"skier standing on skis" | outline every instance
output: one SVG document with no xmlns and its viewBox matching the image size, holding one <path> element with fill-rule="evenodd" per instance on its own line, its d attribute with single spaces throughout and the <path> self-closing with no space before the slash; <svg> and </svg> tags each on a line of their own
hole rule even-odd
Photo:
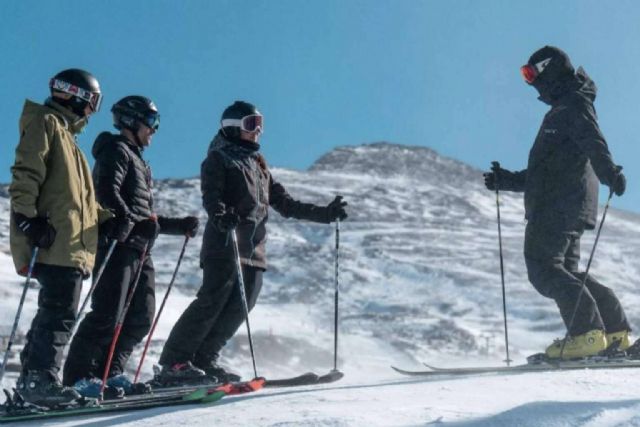
<svg viewBox="0 0 640 427">
<path fill-rule="evenodd" d="M 39 249 L 33 274 L 41 285 L 38 301 L 38 310 L 27 336 L 27 342 L 21 354 L 22 369 L 18 383 L 18 390 L 27 401 L 44 406 L 54 406 L 77 399 L 79 395 L 72 389 L 62 386 L 58 377 L 64 349 L 69 339 L 78 304 L 83 279 L 88 276 L 94 264 L 98 235 L 98 223 L 108 221 L 112 215 L 100 207 L 96 200 L 90 170 L 85 157 L 77 144 L 77 136 L 87 124 L 90 116 L 99 110 L 102 96 L 97 79 L 88 72 L 78 69 L 69 69 L 56 74 L 50 81 L 51 97 L 42 105 L 26 100 L 20 121 L 20 138 L 12 171 L 12 179 L 9 189 L 11 200 L 10 241 L 13 260 L 18 273 L 25 275 L 35 246 Z"/>
<path fill-rule="evenodd" d="M 239 289 L 231 232 L 236 229 L 239 250 L 249 309 L 255 305 L 262 285 L 262 276 L 267 267 L 265 245 L 269 205 L 284 216 L 324 223 L 346 219 L 345 203 L 339 195 L 326 206 L 303 203 L 293 199 L 273 177 L 260 150 L 259 140 L 263 131 L 263 117 L 253 104 L 237 101 L 223 111 L 220 129 L 211 144 L 201 169 L 201 182 L 204 207 L 208 214 L 201 252 L 201 266 L 204 271 L 203 284 L 194 300 L 176 323 L 164 347 L 160 360 L 162 370 L 159 379 L 166 384 L 199 379 L 206 374 L 214 380 L 229 381 L 240 379 L 237 375 L 227 372 L 217 364 L 220 351 L 241 325 L 245 317 Z"/>
<path fill-rule="evenodd" d="M 597 354 L 617 340 L 621 350 L 628 348 L 630 327 L 620 302 L 613 291 L 589 276 L 580 297 L 582 283 L 585 273 L 578 272 L 580 239 L 585 229 L 594 229 L 596 224 L 599 181 L 620 197 L 625 192 L 626 178 L 613 161 L 606 142 L 599 128 L 593 103 L 596 96 L 596 86 L 581 67 L 575 71 L 566 53 L 555 47 L 545 46 L 534 53 L 521 69 L 524 80 L 538 91 L 540 100 L 551 107 L 545 116 L 529 156 L 527 169 L 517 172 L 496 168 L 484 175 L 486 188 L 493 190 L 524 191 L 527 224 L 525 234 L 524 252 L 529 280 L 541 295 L 555 300 L 568 331 L 569 338 L 561 354 L 564 359 L 585 357 Z M 546 349 L 547 358 L 560 358 L 563 340 L 557 340 Z M 577 304 L 577 311 L 572 325 L 571 319 Z"/>
<path fill-rule="evenodd" d="M 83 319 L 73 340 L 64 369 L 64 385 L 73 385 L 85 395 L 90 396 L 99 392 L 104 369 L 117 320 L 122 312 L 129 289 L 134 285 L 138 268 L 142 270 L 115 349 L 107 380 L 108 386 L 121 387 L 128 392 L 131 388 L 131 381 L 123 374 L 126 363 L 135 345 L 140 342 L 149 331 L 155 310 L 155 286 L 154 269 L 150 251 L 158 233 L 166 234 L 195 236 L 199 225 L 198 218 L 190 216 L 179 218 L 156 217 L 153 204 L 151 170 L 143 158 L 143 150 L 150 145 L 153 136 L 159 128 L 160 116 L 154 102 L 142 96 L 127 96 L 112 106 L 114 126 L 120 133 L 103 132 L 97 137 L 92 151 L 96 161 L 93 172 L 98 202 L 115 213 L 114 228 L 109 234 L 100 232 L 97 267 L 104 261 L 111 238 L 118 241 L 92 296 L 92 311 Z"/>
</svg>

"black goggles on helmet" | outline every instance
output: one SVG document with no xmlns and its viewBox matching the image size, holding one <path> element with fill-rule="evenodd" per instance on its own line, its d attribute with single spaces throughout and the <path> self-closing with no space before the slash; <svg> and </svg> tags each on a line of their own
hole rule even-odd
<svg viewBox="0 0 640 427">
<path fill-rule="evenodd" d="M 221 122 L 221 127 L 238 127 L 243 130 L 247 132 L 257 132 L 262 133 L 264 128 L 263 121 L 263 116 L 258 114 L 246 116 L 240 119 L 223 119 Z"/>
<path fill-rule="evenodd" d="M 50 89 L 53 90 L 69 94 L 79 98 L 87 102 L 90 106 L 93 112 L 98 112 L 100 108 L 102 100 L 102 96 L 100 92 L 92 92 L 79 87 L 67 82 L 58 79 L 52 78 L 49 85 Z"/>
<path fill-rule="evenodd" d="M 145 114 L 141 120 L 139 121 L 142 123 L 146 126 L 151 129 L 157 130 L 159 129 L 160 121 L 160 114 L 156 112 L 152 112 Z"/>
</svg>

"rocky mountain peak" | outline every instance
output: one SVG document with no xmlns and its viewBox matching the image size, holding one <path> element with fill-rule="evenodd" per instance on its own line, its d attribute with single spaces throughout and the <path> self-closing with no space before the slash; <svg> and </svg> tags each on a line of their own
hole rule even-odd
<svg viewBox="0 0 640 427">
<path fill-rule="evenodd" d="M 459 161 L 441 155 L 428 147 L 402 145 L 385 142 L 377 142 L 355 146 L 348 146 L 338 147 L 322 156 L 309 168 L 310 171 L 341 172 L 360 174 L 368 174 L 385 177 L 404 176 L 416 179 L 426 179 L 431 182 L 444 181 L 444 182 L 478 180 L 481 171 Z"/>
</svg>

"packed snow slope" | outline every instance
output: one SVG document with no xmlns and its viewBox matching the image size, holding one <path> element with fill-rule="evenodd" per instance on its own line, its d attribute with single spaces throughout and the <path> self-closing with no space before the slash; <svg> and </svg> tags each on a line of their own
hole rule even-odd
<svg viewBox="0 0 640 427">
<path fill-rule="evenodd" d="M 340 227 L 340 331 L 339 366 L 347 376 L 335 385 L 291 390 L 271 390 L 227 400 L 214 408 L 167 409 L 59 424 L 96 426 L 131 423 L 135 425 L 421 425 L 437 423 L 467 426 L 561 426 L 640 425 L 639 370 L 477 376 L 452 380 L 422 381 L 402 377 L 389 369 L 389 364 L 418 369 L 421 361 L 442 365 L 501 365 L 505 355 L 495 193 L 484 189 L 481 171 L 422 147 L 379 143 L 338 148 L 321 157 L 308 171 L 297 171 L 273 168 L 272 173 L 296 199 L 325 205 L 340 193 L 348 203 L 349 218 Z M 334 226 L 282 218 L 272 211 L 269 226 L 268 256 L 269 266 L 260 300 L 251 317 L 259 375 L 282 377 L 312 370 L 322 374 L 333 366 Z M 527 280 L 522 250 L 525 221 L 521 195 L 500 193 L 511 358 L 522 364 L 526 356 L 540 350 L 565 331 L 554 303 L 537 294 Z M 640 215 L 610 209 L 591 272 L 618 293 L 634 328 L 640 321 L 639 296 L 635 289 L 640 265 Z M 201 234 L 190 242 L 174 289 L 159 325 L 143 372 L 148 379 L 170 328 L 196 292 L 202 278 L 198 263 Z M 8 247 L 8 196 L 4 186 L 0 191 L 0 335 L 8 335 L 21 291 L 21 279 L 14 274 Z M 199 178 L 156 181 L 155 192 L 158 213 L 169 215 L 197 215 L 206 222 L 200 199 Z M 157 298 L 163 297 L 183 241 L 177 236 L 161 236 L 153 252 L 158 277 Z M 253 376 L 244 326 L 223 352 L 223 363 L 247 377 Z M 28 295 L 20 331 L 25 333 L 36 308 L 37 287 Z M 588 231 L 582 241 L 583 265 L 587 260 L 595 233 Z M 134 371 L 142 348 L 137 349 L 128 368 Z M 16 375 L 10 372 L 3 386 L 10 386 Z"/>
</svg>

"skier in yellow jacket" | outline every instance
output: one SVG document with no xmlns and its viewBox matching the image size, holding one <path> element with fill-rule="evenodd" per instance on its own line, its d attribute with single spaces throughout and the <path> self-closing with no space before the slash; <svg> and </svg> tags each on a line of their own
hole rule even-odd
<svg viewBox="0 0 640 427">
<path fill-rule="evenodd" d="M 26 274 L 35 246 L 40 247 L 33 274 L 41 286 L 38 302 L 38 310 L 29 330 L 25 347 L 21 354 L 22 370 L 18 383 L 18 389 L 27 401 L 46 406 L 53 406 L 80 397 L 74 390 L 62 386 L 58 378 L 64 349 L 69 340 L 77 309 L 83 279 L 88 277 L 94 264 L 98 235 L 98 224 L 109 219 L 112 214 L 100 208 L 96 201 L 91 174 L 86 158 L 78 146 L 76 138 L 87 124 L 89 116 L 99 110 L 101 98 L 99 83 L 90 73 L 77 69 L 69 69 L 59 73 L 50 80 L 51 97 L 42 105 L 26 100 L 20 121 L 20 140 L 17 147 L 9 191 L 11 199 L 11 220 L 10 239 L 12 256 L 18 274 Z"/>
</svg>

